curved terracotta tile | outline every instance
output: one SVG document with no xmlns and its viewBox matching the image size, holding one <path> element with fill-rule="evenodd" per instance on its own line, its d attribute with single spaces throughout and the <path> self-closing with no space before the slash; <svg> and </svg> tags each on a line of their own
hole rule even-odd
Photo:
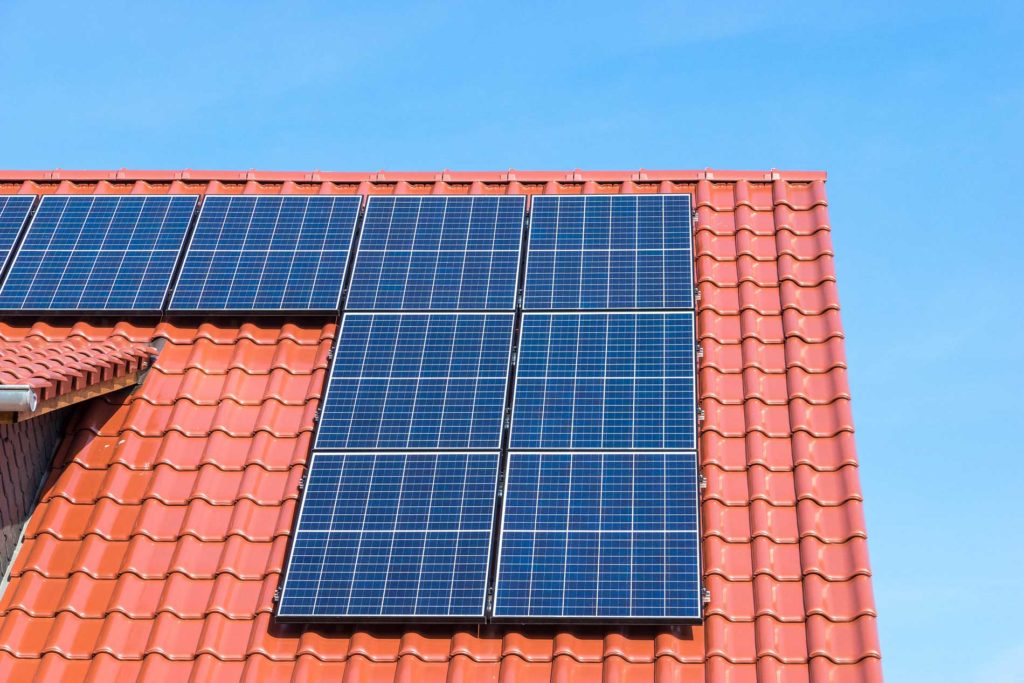
<svg viewBox="0 0 1024 683">
<path fill-rule="evenodd" d="M 19 658 L 6 651 L 0 651 L 0 680 L 15 681 L 31 681 L 40 680 L 44 681 L 48 680 L 44 678 L 37 679 L 37 672 L 41 664 L 41 660 L 37 658 Z M 49 680 L 61 680 L 52 678 Z"/>
<path fill-rule="evenodd" d="M 178 572 L 192 579 L 213 579 L 221 569 L 221 560 L 226 547 L 230 541 L 204 541 L 192 536 L 186 535 L 166 545 L 170 550 L 170 555 L 166 565 L 165 573 Z M 258 545 L 254 544 L 246 550 L 250 550 L 254 557 L 266 556 Z M 242 539 L 238 539 L 242 544 L 247 543 Z"/>
<path fill-rule="evenodd" d="M 853 421 L 850 400 L 845 398 L 838 398 L 826 405 L 818 405 L 810 403 L 801 398 L 793 398 L 789 405 L 789 412 L 794 431 L 805 431 L 817 437 L 830 437 L 842 431 L 853 432 Z"/>
<path fill-rule="evenodd" d="M 748 543 L 751 538 L 751 526 L 748 508 L 744 507 L 727 506 L 716 500 L 706 500 L 702 503 L 701 510 L 704 537 L 716 536 L 729 543 Z"/>
<path fill-rule="evenodd" d="M 810 615 L 807 622 L 807 640 L 810 657 L 823 657 L 838 664 L 852 664 L 868 657 L 880 658 L 880 651 L 875 620 L 874 616 L 863 616 L 850 622 L 832 622 L 818 615 Z"/>
<path fill-rule="evenodd" d="M 700 398 L 715 398 L 719 403 L 728 404 L 733 404 L 742 402 L 744 394 L 742 374 L 734 373 L 725 374 L 716 367 L 705 366 L 699 372 Z"/>
<path fill-rule="evenodd" d="M 769 574 L 763 573 L 755 577 L 753 583 L 755 616 L 760 617 L 769 617 L 779 622 L 803 622 L 807 613 L 804 605 L 802 581 L 783 581 Z"/>
<path fill-rule="evenodd" d="M 807 683 L 809 665 L 805 662 L 784 662 L 772 657 L 763 657 L 756 663 L 756 679 L 751 680 L 764 681 L 770 681 L 780 683 Z"/>
<path fill-rule="evenodd" d="M 708 257 L 714 260 L 724 262 L 736 262 L 739 255 L 731 214 L 725 215 L 719 215 L 711 214 L 715 220 L 700 219 L 694 233 L 694 253 L 699 266 L 701 257 Z M 704 215 L 701 211 L 698 215 Z"/>
<path fill-rule="evenodd" d="M 158 654 L 169 660 L 192 660 L 197 650 L 198 645 L 205 623 L 202 619 L 181 619 L 169 613 L 164 612 L 157 615 L 145 650 L 145 655 Z"/>
<path fill-rule="evenodd" d="M 44 654 L 50 652 L 55 653 L 66 659 L 86 659 L 90 657 L 94 650 L 103 625 L 103 619 L 87 618 L 81 618 L 69 612 L 61 612 L 56 617 L 41 651 Z"/>
<path fill-rule="evenodd" d="M 851 621 L 865 615 L 876 616 L 876 611 L 870 577 L 863 575 L 856 575 L 846 581 L 831 581 L 817 574 L 809 574 L 804 577 L 802 588 L 807 615 L 815 614 L 832 621 Z"/>
<path fill-rule="evenodd" d="M 750 496 L 748 489 L 747 473 L 743 471 L 725 471 L 713 465 L 706 465 L 702 471 L 707 480 L 707 488 L 704 494 L 704 499 L 715 500 L 725 505 L 745 506 L 749 504 Z"/>
<path fill-rule="evenodd" d="M 764 575 L 776 580 L 797 582 L 801 581 L 804 571 L 800 544 L 786 542 L 777 542 L 766 536 L 760 536 L 752 540 L 751 548 L 753 576 L 759 576 Z"/>
<path fill-rule="evenodd" d="M 758 368 L 746 368 L 742 372 L 743 399 L 757 399 L 766 404 L 779 405 L 786 403 L 789 398 L 787 387 L 787 376 L 779 373 L 768 373 Z"/>
<path fill-rule="evenodd" d="M 139 675 L 140 680 L 176 681 L 181 680 L 188 680 L 193 670 L 194 660 L 177 658 L 169 658 L 161 653 L 157 652 L 145 655 Z"/>
<path fill-rule="evenodd" d="M 809 668 L 812 683 L 882 683 L 883 679 L 881 664 L 879 658 L 869 657 L 853 664 L 838 664 L 824 657 L 815 657 L 810 660 Z"/>
<path fill-rule="evenodd" d="M 797 367 L 811 373 L 824 373 L 836 368 L 847 368 L 846 359 L 842 338 L 834 337 L 820 343 L 808 343 L 797 337 L 787 337 L 785 344 L 785 368 Z"/>
<path fill-rule="evenodd" d="M 785 338 L 782 317 L 776 312 L 766 312 L 760 309 L 746 306 L 740 311 L 740 320 L 741 338 L 746 339 L 754 339 L 766 344 L 782 344 Z"/>
<path fill-rule="evenodd" d="M 150 619 L 132 619 L 116 611 L 103 620 L 103 625 L 96 642 L 94 652 L 98 655 L 105 654 L 118 660 L 142 660 L 145 654 L 147 644 L 152 634 L 155 621 Z"/>
<path fill-rule="evenodd" d="M 219 613 L 212 613 L 205 619 L 196 652 L 199 655 L 207 654 L 222 660 L 243 660 L 246 656 L 251 633 L 255 626 L 255 622 L 247 619 L 231 619 Z"/>
<path fill-rule="evenodd" d="M 773 262 L 777 259 L 776 234 L 759 234 L 747 229 L 740 229 L 735 234 L 735 249 L 736 259 L 746 256 L 758 261 Z"/>
<path fill-rule="evenodd" d="M 59 578 L 50 578 L 35 572 L 27 572 L 21 576 L 13 578 L 7 587 L 3 599 L 0 603 L 0 616 L 7 614 L 11 610 L 18 610 L 32 617 L 53 617 L 56 613 L 61 602 L 61 598 L 68 584 L 67 579 Z"/>
<path fill-rule="evenodd" d="M 785 405 L 767 405 L 756 399 L 745 401 L 742 407 L 745 426 L 745 431 L 759 431 L 769 437 L 778 438 L 785 438 L 792 432 L 791 424 L 792 407 Z"/>
<path fill-rule="evenodd" d="M 739 254 L 736 259 L 735 266 L 737 275 L 735 284 L 746 283 L 768 289 L 773 289 L 779 287 L 780 273 L 776 262 L 758 260 L 749 254 Z M 712 280 L 722 286 L 731 286 L 727 278 L 720 280 L 716 278 Z"/>
<path fill-rule="evenodd" d="M 850 500 L 836 506 L 823 506 L 810 499 L 798 501 L 797 508 L 801 538 L 810 536 L 828 543 L 842 543 L 854 537 L 866 538 L 866 533 L 862 503 L 857 500 Z"/>
<path fill-rule="evenodd" d="M 705 610 L 705 617 L 714 614 L 731 621 L 744 621 L 753 622 L 755 615 L 753 582 L 748 580 L 742 581 L 730 580 L 720 574 L 710 574 L 705 577 L 705 586 L 710 593 L 710 601 Z"/>
<path fill-rule="evenodd" d="M 827 543 L 811 536 L 802 537 L 799 547 L 800 561 L 804 574 L 816 574 L 831 581 L 846 581 L 858 575 L 870 576 L 871 572 L 865 538 L 855 537 L 841 543 Z"/>
<path fill-rule="evenodd" d="M 132 537 L 127 546 L 122 563 L 118 570 L 119 573 L 130 573 L 142 579 L 164 579 L 168 573 L 170 565 L 175 553 L 176 547 L 174 540 L 157 541 L 138 533 Z"/>
<path fill-rule="evenodd" d="M 792 468 L 792 458 L 791 441 L 789 436 L 771 436 L 759 431 L 752 431 L 746 435 L 744 441 L 746 462 L 748 466 L 759 465 L 771 471 L 786 471 Z"/>
<path fill-rule="evenodd" d="M 747 311 L 766 316 L 781 316 L 782 308 L 780 287 L 763 287 L 749 281 L 742 281 L 738 287 L 739 307 L 740 311 Z M 771 341 L 769 338 L 764 341 Z"/>
<path fill-rule="evenodd" d="M 765 615 L 756 618 L 755 625 L 758 658 L 770 657 L 784 663 L 793 664 L 807 663 L 808 658 L 807 634 L 804 622 L 783 622 L 778 620 L 773 616 Z"/>
<path fill-rule="evenodd" d="M 79 572 L 98 579 L 116 578 L 130 546 L 129 541 L 111 541 L 95 534 L 86 536 L 82 541 L 58 541 L 48 536 L 40 537 L 39 542 L 67 546 L 76 552 L 66 566 L 60 563 L 49 564 L 51 569 L 63 570 L 64 576 Z"/>
<path fill-rule="evenodd" d="M 706 535 L 702 543 L 704 571 L 706 575 L 717 575 L 731 582 L 751 581 L 753 576 L 752 555 L 752 546 L 750 542 L 730 542 L 716 535 Z M 799 556 L 796 563 L 799 564 Z"/>
<path fill-rule="evenodd" d="M 706 656 L 710 659 L 716 657 L 721 657 L 733 663 L 755 663 L 757 658 L 757 637 L 755 624 L 748 622 L 732 622 L 720 616 L 712 614 L 705 619 L 706 647 Z"/>
<path fill-rule="evenodd" d="M 700 342 L 713 341 L 720 345 L 725 344 L 731 345 L 741 343 L 742 339 L 741 320 L 738 314 L 724 316 L 707 309 L 698 313 L 697 318 L 697 335 Z M 719 365 L 723 371 L 735 370 L 735 366 L 730 365 Z"/>
<path fill-rule="evenodd" d="M 845 465 L 835 470 L 829 470 L 819 471 L 806 464 L 799 464 L 794 471 L 795 489 L 800 500 L 808 499 L 824 506 L 836 506 L 851 500 L 863 501 L 859 482 L 858 469 L 855 465 Z"/>
<path fill-rule="evenodd" d="M 787 395 L 792 398 L 799 398 L 809 403 L 818 405 L 832 403 L 839 399 L 849 400 L 850 396 L 846 370 L 842 368 L 834 368 L 824 373 L 812 373 L 800 368 L 795 367 L 788 369 L 785 380 L 788 385 Z"/>
<path fill-rule="evenodd" d="M 797 260 L 812 261 L 824 255 L 834 256 L 829 231 L 825 230 L 818 231 L 811 234 L 800 234 L 787 230 L 779 230 L 775 236 L 775 242 L 777 246 L 777 256 L 773 253 L 772 258 L 780 257 L 787 255 Z"/>
<path fill-rule="evenodd" d="M 87 673 L 91 662 L 86 659 L 68 659 L 59 653 L 50 653 L 43 656 L 36 674 L 36 680 L 41 682 L 50 681 L 74 681 L 83 680 Z"/>
<path fill-rule="evenodd" d="M 711 282 L 703 282 L 698 284 L 697 289 L 702 313 L 710 312 L 720 316 L 738 315 L 740 311 L 740 287 L 724 287 Z"/>
<path fill-rule="evenodd" d="M 192 665 L 189 683 L 201 681 L 242 681 L 245 674 L 246 664 L 245 660 L 233 661 L 224 661 L 212 655 L 206 654 L 199 654 Z M 279 680 L 284 674 L 276 674 Z M 265 679 L 273 680 L 268 674 Z"/>
<path fill-rule="evenodd" d="M 699 338 L 704 357 L 701 366 L 714 368 L 721 372 L 732 372 L 736 368 L 742 369 L 744 365 L 742 358 L 742 348 L 738 341 L 725 343 L 716 338 L 700 334 Z M 784 360 L 782 368 L 784 372 Z"/>
<path fill-rule="evenodd" d="M 773 471 L 759 465 L 752 465 L 747 472 L 749 484 L 749 497 L 750 501 L 761 500 L 775 506 L 790 506 L 795 505 L 796 499 L 793 473 L 789 471 Z"/>
<path fill-rule="evenodd" d="M 819 344 L 834 338 L 843 338 L 844 336 L 838 310 L 830 309 L 818 315 L 805 315 L 794 309 L 784 309 L 782 315 L 786 337 L 795 337 L 809 344 Z"/>
<path fill-rule="evenodd" d="M 163 593 L 166 589 L 162 575 L 147 579 L 133 573 L 127 572 L 120 575 L 114 583 L 115 588 L 107 604 L 108 619 L 113 614 L 119 614 L 134 620 L 150 620 L 154 619 Z M 145 644 L 144 640 L 139 646 L 139 657 Z"/>
</svg>

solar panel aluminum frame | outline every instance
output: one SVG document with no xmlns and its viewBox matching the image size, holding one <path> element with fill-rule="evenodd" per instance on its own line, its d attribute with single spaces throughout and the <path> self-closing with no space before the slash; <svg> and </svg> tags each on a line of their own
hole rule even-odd
<svg viewBox="0 0 1024 683">
<path fill-rule="evenodd" d="M 526 304 L 526 284 L 529 280 L 529 273 L 531 260 L 530 256 L 532 232 L 533 199 L 544 197 L 562 198 L 569 197 L 617 197 L 631 195 L 611 194 L 564 195 L 539 195 L 531 199 L 531 224 L 527 234 L 526 243 L 523 248 L 523 258 L 525 262 L 524 272 L 522 278 L 522 289 L 521 293 L 522 301 L 521 309 L 523 313 L 564 312 L 627 312 L 644 310 L 653 311 L 696 311 L 695 271 L 694 236 L 694 204 L 695 196 L 691 193 L 644 193 L 631 196 L 679 197 L 687 195 L 690 199 L 690 214 L 688 218 L 689 226 L 688 235 L 689 239 L 690 275 L 690 294 L 691 306 L 680 308 L 612 308 L 604 309 L 596 308 L 592 309 L 572 308 L 529 308 Z"/>
<path fill-rule="evenodd" d="M 346 280 L 356 247 L 363 206 L 363 201 L 361 195 L 353 195 L 360 197 L 360 205 L 357 209 L 353 223 L 345 261 L 345 266 L 339 274 L 341 284 L 333 308 L 277 308 L 255 309 L 250 307 L 226 308 L 174 308 L 174 296 L 197 229 L 201 222 L 206 203 L 207 195 L 201 198 L 198 214 L 193 220 L 184 245 L 175 274 L 169 296 L 165 295 L 165 308 L 167 312 L 177 315 L 208 314 L 238 314 L 242 313 L 258 316 L 271 316 L 276 314 L 309 312 L 313 314 L 339 312 L 345 293 Z M 208 197 L 253 196 L 251 195 L 227 195 L 213 194 Z M 286 195 L 294 197 L 301 197 L 306 195 Z M 340 197 L 348 197 L 352 195 L 334 195 Z M 261 196 L 282 196 L 280 195 L 257 195 Z M 324 195 L 308 195 L 320 197 Z"/>
<path fill-rule="evenodd" d="M 696 312 L 691 310 L 618 310 L 548 311 L 532 310 L 523 312 L 519 322 L 520 330 L 518 351 L 523 351 L 522 329 L 526 316 L 611 315 L 652 315 L 689 314 L 692 319 L 691 329 L 692 333 L 688 339 L 690 351 L 694 364 L 694 381 L 693 386 L 694 398 L 691 415 L 693 428 L 690 435 L 694 448 L 669 448 L 631 447 L 588 449 L 541 447 L 532 448 L 511 446 L 515 431 L 517 394 L 513 393 L 508 438 L 510 452 L 685 452 L 696 451 L 699 438 L 699 407 L 700 397 L 698 384 L 696 330 Z M 515 362 L 516 375 L 513 379 L 513 391 L 519 380 L 519 358 Z"/>
<path fill-rule="evenodd" d="M 6 274 L 7 266 L 13 263 L 13 258 L 26 231 L 26 227 L 30 222 L 37 204 L 39 197 L 36 195 L 14 194 L 0 194 L 0 200 L 7 200 L 15 198 L 30 198 L 31 202 L 29 208 L 24 217 L 20 226 L 17 230 L 14 238 L 8 251 L 0 256 L 0 283 L 2 283 L 3 278 Z"/>
<path fill-rule="evenodd" d="M 398 309 L 350 307 L 346 304 L 345 312 L 372 313 L 481 313 L 488 312 L 516 312 L 518 308 L 518 300 L 520 296 L 520 288 L 525 281 L 522 267 L 517 267 L 515 287 L 513 293 L 512 307 L 499 309 Z M 523 234 L 526 230 L 526 210 L 527 202 L 526 195 L 402 195 L 398 197 L 421 198 L 435 197 L 449 199 L 453 197 L 495 196 L 504 198 L 515 197 L 522 199 L 522 204 L 520 218 L 519 247 L 517 264 L 521 264 L 524 257 Z M 352 267 L 352 275 L 353 281 L 358 270 L 361 251 L 360 245 L 356 245 Z M 376 200 L 394 199 L 396 195 L 372 195 L 367 198 L 366 211 L 368 215 L 370 203 Z"/>
<path fill-rule="evenodd" d="M 23 227 L 20 243 L 17 252 L 7 265 L 0 288 L 6 285 L 7 279 L 24 251 L 21 247 L 27 239 L 45 201 L 53 197 L 64 198 L 71 196 L 101 198 L 161 198 L 165 197 L 191 199 L 195 200 L 190 217 L 174 259 L 174 263 L 163 289 L 160 306 L 156 308 L 34 308 L 2 309 L 6 315 L 107 315 L 160 316 L 166 309 L 171 285 L 176 279 L 179 272 L 185 247 L 189 240 L 196 220 L 196 212 L 202 195 L 194 194 L 135 195 L 78 195 L 52 194 L 42 196 L 35 208 L 27 227 Z"/>
<path fill-rule="evenodd" d="M 494 553 L 495 509 L 492 505 L 486 570 L 485 583 L 479 616 L 423 615 L 404 616 L 390 615 L 340 615 L 334 616 L 281 614 L 281 610 L 294 557 L 293 549 L 306 508 L 306 486 L 303 485 L 298 504 L 298 513 L 294 517 L 286 550 L 287 561 L 281 579 L 279 597 L 275 598 L 276 606 L 274 612 L 275 620 L 284 623 L 408 623 L 412 620 L 434 623 L 484 623 L 491 594 L 491 585 L 489 580 L 496 557 Z M 502 458 L 498 450 L 474 449 L 463 451 L 450 449 L 426 451 L 414 451 L 410 449 L 399 451 L 348 451 L 333 449 L 314 450 L 306 469 L 307 473 L 311 471 L 318 455 L 358 455 L 376 456 L 399 452 L 411 454 L 415 452 L 428 452 L 432 454 L 443 455 L 477 453 L 494 455 L 496 464 L 493 497 L 497 500 L 502 474 Z"/>
<path fill-rule="evenodd" d="M 407 311 L 403 312 L 389 311 L 346 311 L 342 314 L 336 339 L 332 348 L 331 363 L 326 376 L 323 395 L 318 412 L 318 417 L 313 440 L 312 450 L 325 452 L 352 453 L 417 452 L 425 453 L 478 452 L 500 451 L 504 440 L 505 426 L 507 414 L 504 408 L 501 418 L 501 426 L 496 444 L 491 448 L 471 447 L 460 448 L 414 447 L 395 448 L 391 447 L 383 448 L 318 446 L 323 411 L 328 403 L 334 366 L 337 361 L 337 348 L 343 337 L 344 326 L 350 315 L 366 316 L 383 315 L 389 316 L 470 315 L 495 315 L 508 316 L 511 320 L 508 351 L 506 358 L 505 386 L 502 405 L 506 410 L 508 406 L 509 392 L 513 390 L 509 376 L 513 368 L 512 353 L 516 338 L 516 315 L 514 311 Z"/>
<path fill-rule="evenodd" d="M 696 464 L 696 484 L 691 502 L 696 515 L 696 524 L 693 532 L 696 537 L 696 572 L 698 584 L 697 608 L 693 614 L 670 617 L 661 616 L 645 617 L 571 616 L 496 616 L 493 608 L 488 616 L 488 623 L 505 624 L 567 624 L 580 622 L 594 624 L 674 624 L 697 625 L 703 623 L 703 599 L 704 575 L 702 537 L 701 479 L 699 454 L 694 449 L 645 451 L 641 449 L 630 449 L 628 453 L 640 453 L 653 452 L 667 454 L 692 454 Z M 491 561 L 495 566 L 494 578 L 491 587 L 493 594 L 493 606 L 497 606 L 502 554 L 505 537 L 505 522 L 507 510 L 511 460 L 516 454 L 542 454 L 551 453 L 575 455 L 598 455 L 604 453 L 621 453 L 615 449 L 587 450 L 568 449 L 558 450 L 548 449 L 541 451 L 522 449 L 510 449 L 501 474 L 501 511 L 499 522 L 496 553 Z"/>
</svg>

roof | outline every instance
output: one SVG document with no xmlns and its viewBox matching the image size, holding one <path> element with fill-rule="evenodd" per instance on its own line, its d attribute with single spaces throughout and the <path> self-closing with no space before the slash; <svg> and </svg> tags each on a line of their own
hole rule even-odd
<svg viewBox="0 0 1024 683">
<path fill-rule="evenodd" d="M 132 343 L 119 338 L 98 342 L 79 337 L 55 340 L 37 336 L 31 336 L 21 339 L 0 339 L 0 386 L 30 386 L 40 403 L 36 413 L 66 406 L 125 386 L 150 365 L 152 355 L 157 352 L 146 343 Z"/>
<path fill-rule="evenodd" d="M 0 324 L 0 338 L 15 343 L 164 344 L 140 388 L 103 397 L 84 406 L 69 424 L 0 604 L 0 679 L 9 680 L 223 680 L 473 681 L 603 680 L 868 682 L 882 679 L 823 173 L 721 171 L 379 174 L 47 171 L 0 173 L 0 191 L 41 192 L 641 192 L 692 192 L 698 212 L 695 243 L 700 363 L 701 466 L 708 483 L 702 503 L 704 573 L 711 597 L 702 626 L 657 628 L 373 627 L 275 624 L 271 599 L 278 586 L 335 329 L 334 321 L 159 322 L 22 321 Z"/>
</svg>

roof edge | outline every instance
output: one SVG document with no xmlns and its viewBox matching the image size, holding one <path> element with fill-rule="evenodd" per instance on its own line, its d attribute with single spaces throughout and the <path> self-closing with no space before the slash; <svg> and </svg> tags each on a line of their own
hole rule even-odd
<svg viewBox="0 0 1024 683">
<path fill-rule="evenodd" d="M 0 170 L 0 182 L 53 182 L 57 181 L 88 182 L 104 181 L 115 182 L 219 181 L 224 182 L 334 182 L 347 183 L 374 182 L 467 182 L 501 183 L 513 181 L 526 182 L 659 182 L 663 181 L 688 182 L 707 180 L 726 182 L 745 181 L 763 182 L 775 180 L 806 182 L 828 180 L 826 171 L 770 170 L 765 171 L 705 169 L 701 170 L 651 170 L 647 169 L 608 171 L 581 170 L 529 171 L 510 169 L 503 171 L 396 171 L 358 172 L 315 171 L 205 170 L 190 169 L 172 170 L 132 170 L 123 168 L 115 170 Z"/>
</svg>

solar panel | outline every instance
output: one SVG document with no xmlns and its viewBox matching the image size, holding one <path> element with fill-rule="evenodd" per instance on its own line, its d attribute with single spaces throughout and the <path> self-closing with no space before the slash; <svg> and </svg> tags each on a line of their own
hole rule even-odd
<svg viewBox="0 0 1024 683">
<path fill-rule="evenodd" d="M 693 313 L 592 313 L 527 313 L 523 315 L 511 432 L 511 449 L 693 449 L 696 445 Z"/>
<path fill-rule="evenodd" d="M 513 453 L 509 456 L 498 565 L 494 619 L 612 619 L 693 620 L 701 617 L 696 455 L 692 453 Z"/>
<path fill-rule="evenodd" d="M 498 466 L 498 454 L 434 453 L 353 454 L 315 453 L 310 469 L 278 612 L 278 617 L 329 618 L 419 617 L 458 618 L 483 617 L 486 597 Z"/>
<path fill-rule="evenodd" d="M 514 314 L 482 314 L 367 314 L 345 313 L 315 442 L 318 449 L 496 449 L 500 446 Z"/>
<path fill-rule="evenodd" d="M 346 267 L 361 201 L 359 196 L 206 196 L 169 308 L 176 310 L 331 310 L 338 308 Z"/>
<path fill-rule="evenodd" d="M 107 310 L 160 311 L 197 201 L 195 196 L 79 196 L 51 195 L 43 198 L 0 290 L 0 310 Z"/>
<path fill-rule="evenodd" d="M 18 237 L 24 225 L 35 199 L 34 195 L 0 195 L 0 273 L 3 272 Z"/>
<path fill-rule="evenodd" d="M 691 226 L 691 200 L 688 194 L 671 195 L 561 196 L 538 196 L 533 199 L 523 308 L 581 310 L 608 309 L 670 309 L 693 308 Z"/>
<path fill-rule="evenodd" d="M 347 302 L 348 310 L 514 310 L 525 207 L 525 196 L 376 196 L 369 199 Z"/>
</svg>

